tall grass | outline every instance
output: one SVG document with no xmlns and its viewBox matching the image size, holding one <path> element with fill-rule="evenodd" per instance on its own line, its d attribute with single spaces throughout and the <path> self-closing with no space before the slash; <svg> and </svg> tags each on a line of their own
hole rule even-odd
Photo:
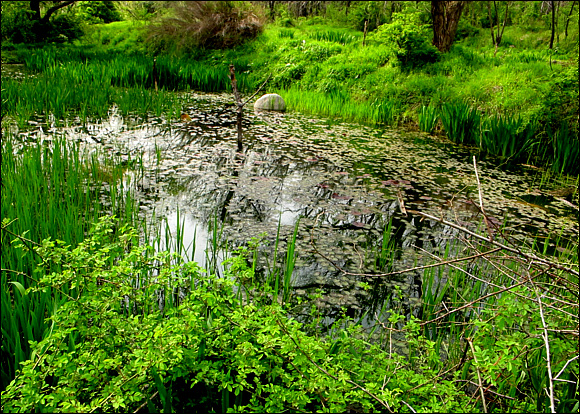
<svg viewBox="0 0 580 414">
<path fill-rule="evenodd" d="M 309 38 L 319 41 L 323 41 L 330 42 L 339 43 L 344 45 L 356 42 L 360 40 L 360 36 L 356 36 L 342 31 L 332 30 L 318 30 L 309 34 Z"/>
<path fill-rule="evenodd" d="M 580 171 L 579 163 L 580 159 L 580 144 L 579 137 L 572 132 L 564 122 L 559 129 L 553 132 L 549 131 L 550 139 L 553 151 L 553 160 L 551 168 L 555 173 L 562 173 L 566 172 L 572 174 L 578 174 Z"/>
<path fill-rule="evenodd" d="M 523 154 L 529 151 L 533 144 L 533 137 L 536 132 L 536 124 L 529 123 L 524 127 L 522 126 L 523 122 L 519 117 L 508 118 L 507 116 L 493 116 L 485 119 L 482 125 L 480 147 L 487 152 L 500 157 L 517 159 Z"/>
<path fill-rule="evenodd" d="M 430 134 L 434 131 L 438 121 L 438 113 L 436 108 L 430 105 L 426 106 L 423 105 L 420 110 L 418 114 L 418 121 L 419 129 Z"/>
<path fill-rule="evenodd" d="M 90 116 L 104 117 L 111 106 L 116 103 L 123 112 L 138 112 L 145 115 L 149 113 L 159 116 L 164 113 L 174 117 L 179 117 L 182 102 L 179 96 L 167 91 L 182 91 L 191 89 L 207 92 L 227 91 L 231 89 L 227 61 L 223 65 L 211 66 L 183 57 L 179 58 L 164 56 L 157 58 L 155 77 L 153 69 L 153 59 L 142 55 L 113 55 L 106 58 L 100 54 L 83 53 L 73 48 L 65 49 L 61 51 L 48 47 L 41 49 L 28 51 L 23 57 L 27 67 L 41 73 L 37 78 L 21 81 L 3 79 L 3 94 L 2 116 L 14 116 L 19 126 L 24 128 L 34 115 L 53 114 L 57 122 L 72 114 L 77 115 L 83 120 Z M 243 61 L 238 68 L 238 87 L 243 91 L 253 91 L 256 82 L 252 76 L 245 73 L 247 62 Z M 156 80 L 159 91 L 153 90 Z"/>
<path fill-rule="evenodd" d="M 350 121 L 373 125 L 397 125 L 399 118 L 399 108 L 397 102 L 388 99 L 376 100 L 372 102 L 364 101 L 357 101 L 350 97 L 350 95 L 340 90 L 329 93 L 324 93 L 312 91 L 306 91 L 295 88 L 291 88 L 287 90 L 278 91 L 284 98 L 289 109 L 307 113 L 331 117 L 339 117 L 346 121 Z"/>
<path fill-rule="evenodd" d="M 468 145 L 473 145 L 478 143 L 480 128 L 480 116 L 476 109 L 465 103 L 445 103 L 441 109 L 440 114 L 440 118 L 447 135 L 450 140 L 456 143 Z"/>
<path fill-rule="evenodd" d="M 36 276 L 35 270 L 39 264 L 39 258 L 29 253 L 25 255 L 15 245 L 21 243 L 32 245 L 28 240 L 40 240 L 48 238 L 72 245 L 82 241 L 91 224 L 102 215 L 117 214 L 119 224 L 133 222 L 137 208 L 130 192 L 123 188 L 122 170 L 114 165 L 112 160 L 103 162 L 95 155 L 88 157 L 76 146 L 57 139 L 50 147 L 41 143 L 20 145 L 12 135 L 6 133 L 2 140 L 2 160 L 1 167 L 2 189 L 1 206 L 2 228 L 1 258 L 2 262 L 1 287 L 1 304 L 2 348 L 0 360 L 1 383 L 2 389 L 12 379 L 21 362 L 29 357 L 30 349 L 29 341 L 39 341 L 51 325 L 46 319 L 72 292 L 47 290 L 41 293 L 22 295 L 25 289 L 35 284 Z"/>
</svg>

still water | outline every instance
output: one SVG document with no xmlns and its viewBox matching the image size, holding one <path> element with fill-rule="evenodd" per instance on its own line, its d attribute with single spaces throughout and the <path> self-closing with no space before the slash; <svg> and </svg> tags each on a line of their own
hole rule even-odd
<svg viewBox="0 0 580 414">
<path fill-rule="evenodd" d="M 227 249 L 215 253 L 219 259 L 255 237 L 260 240 L 258 272 L 264 276 L 284 263 L 288 244 L 296 228 L 295 256 L 296 262 L 291 280 L 293 294 L 300 297 L 320 288 L 324 294 L 315 303 L 332 313 L 345 306 L 354 316 L 381 307 L 396 285 L 401 288 L 410 310 L 420 302 L 421 272 L 413 271 L 390 277 L 370 278 L 360 275 L 402 270 L 432 261 L 420 251 L 440 255 L 449 244 L 465 236 L 459 230 L 409 212 L 415 210 L 452 221 L 471 230 L 482 229 L 482 218 L 472 154 L 443 140 L 420 133 L 366 127 L 292 113 L 255 113 L 248 109 L 244 115 L 244 149 L 237 153 L 235 115 L 230 95 L 189 94 L 184 112 L 190 116 L 191 122 L 123 116 L 112 107 L 109 117 L 92 124 L 59 128 L 48 125 L 26 133 L 38 139 L 47 139 L 56 134 L 62 134 L 91 148 L 98 148 L 106 153 L 142 163 L 144 171 L 128 175 L 126 186 L 134 191 L 140 202 L 140 213 L 148 220 L 162 220 L 175 234 L 178 229 L 183 235 L 185 255 L 205 266 L 211 255 L 212 225 L 218 229 L 220 241 L 227 243 Z M 503 225 L 503 232 L 519 240 L 560 236 L 564 240 L 578 240 L 578 212 L 564 198 L 550 195 L 545 188 L 540 189 L 537 171 L 523 167 L 515 169 L 499 168 L 496 160 L 478 159 L 477 165 L 485 210 L 492 224 Z M 385 230 L 391 223 L 390 251 L 395 251 L 392 262 L 381 255 Z M 373 284 L 372 294 L 358 285 L 363 279 Z"/>
</svg>

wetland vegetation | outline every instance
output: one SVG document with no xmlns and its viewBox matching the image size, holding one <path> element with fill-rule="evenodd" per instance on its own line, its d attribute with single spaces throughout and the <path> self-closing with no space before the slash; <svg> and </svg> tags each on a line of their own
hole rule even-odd
<svg viewBox="0 0 580 414">
<path fill-rule="evenodd" d="M 1 310 L 2 344 L 0 367 L 3 412 L 166 412 L 192 410 L 212 412 L 396 412 L 578 412 L 578 2 L 2 2 L 2 157 Z M 238 89 L 248 98 L 266 81 L 263 93 L 279 93 L 286 101 L 287 113 L 243 111 L 243 150 L 237 148 L 236 106 L 229 77 L 229 63 L 235 66 Z M 459 4 L 459 25 L 447 40 L 437 22 L 440 5 L 455 13 Z"/>
</svg>

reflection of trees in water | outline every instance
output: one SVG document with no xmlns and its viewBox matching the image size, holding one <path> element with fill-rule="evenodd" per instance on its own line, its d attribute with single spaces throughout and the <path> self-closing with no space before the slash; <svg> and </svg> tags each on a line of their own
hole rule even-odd
<svg viewBox="0 0 580 414">
<path fill-rule="evenodd" d="M 244 244 L 251 238 L 268 231 L 265 241 L 271 243 L 261 248 L 260 258 L 272 252 L 277 225 L 282 213 L 289 212 L 292 219 L 301 218 L 296 249 L 300 256 L 291 280 L 295 290 L 307 292 L 322 289 L 323 295 L 318 304 L 329 320 L 334 320 L 345 306 L 349 315 L 360 316 L 366 309 L 371 313 L 379 312 L 385 304 L 389 307 L 396 305 L 406 314 L 414 310 L 408 299 L 397 303 L 393 298 L 393 282 L 401 286 L 405 298 L 421 296 L 421 274 L 413 272 L 397 276 L 369 278 L 354 276 L 347 277 L 324 258 L 314 253 L 309 239 L 313 230 L 316 247 L 340 268 L 353 273 L 380 273 L 414 267 L 416 258 L 404 253 L 413 245 L 434 252 L 440 250 L 454 234 L 444 234 L 447 229 L 438 224 L 401 215 L 397 194 L 400 190 L 406 204 L 421 206 L 425 201 L 419 198 L 427 192 L 416 183 L 403 187 L 382 187 L 372 195 L 373 179 L 352 174 L 348 159 L 350 149 L 345 144 L 331 148 L 320 145 L 317 152 L 300 141 L 293 145 L 288 130 L 279 132 L 266 125 L 254 126 L 243 152 L 238 154 L 229 148 L 235 140 L 234 115 L 231 124 L 221 121 L 220 128 L 213 128 L 216 117 L 195 121 L 177 135 L 175 151 L 181 153 L 191 173 L 179 177 L 190 210 L 205 223 L 217 216 L 224 227 L 224 234 L 233 247 Z M 259 263 L 257 277 L 266 280 L 270 269 L 283 269 L 287 244 L 292 232 L 292 224 L 286 223 L 281 227 L 277 263 Z M 393 262 L 382 263 L 381 256 L 383 232 L 390 219 L 393 228 L 388 249 L 394 252 Z M 356 169 L 373 173 L 378 166 L 359 163 Z M 358 288 L 357 281 L 368 281 L 371 286 L 370 294 Z M 272 146 L 269 139 L 278 140 Z"/>
</svg>

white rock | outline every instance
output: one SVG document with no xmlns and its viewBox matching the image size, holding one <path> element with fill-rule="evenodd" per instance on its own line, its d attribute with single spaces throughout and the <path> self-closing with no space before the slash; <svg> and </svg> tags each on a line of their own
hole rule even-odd
<svg viewBox="0 0 580 414">
<path fill-rule="evenodd" d="M 281 111 L 285 111 L 286 106 L 285 102 L 281 96 L 277 94 L 265 94 L 256 101 L 254 105 L 254 110 L 266 110 Z"/>
</svg>

